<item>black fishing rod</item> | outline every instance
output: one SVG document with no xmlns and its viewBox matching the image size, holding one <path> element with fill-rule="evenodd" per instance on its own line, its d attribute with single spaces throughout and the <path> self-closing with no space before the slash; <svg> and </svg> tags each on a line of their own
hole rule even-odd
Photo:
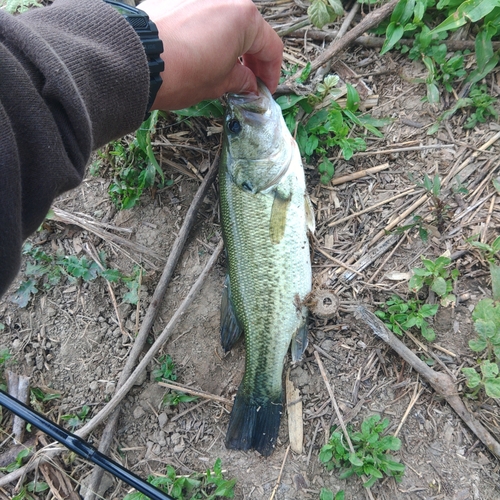
<svg viewBox="0 0 500 500">
<path fill-rule="evenodd" d="M 81 438 L 69 432 L 60 426 L 54 423 L 0 389 L 0 405 L 9 410 L 16 415 L 37 428 L 80 456 L 105 470 L 153 500 L 175 500 L 97 450 L 91 445 Z"/>
</svg>

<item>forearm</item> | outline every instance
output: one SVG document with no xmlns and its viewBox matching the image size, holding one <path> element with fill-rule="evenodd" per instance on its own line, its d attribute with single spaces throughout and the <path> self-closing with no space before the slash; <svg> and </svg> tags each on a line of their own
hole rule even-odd
<svg viewBox="0 0 500 500">
<path fill-rule="evenodd" d="M 146 57 L 137 35 L 120 15 L 100 0 L 60 0 L 50 7 L 38 9 L 16 17 L 0 12 L 0 296 L 19 268 L 20 249 L 23 239 L 38 227 L 56 196 L 80 183 L 91 152 L 109 141 L 138 128 L 145 114 L 149 88 L 149 78 Z"/>
</svg>

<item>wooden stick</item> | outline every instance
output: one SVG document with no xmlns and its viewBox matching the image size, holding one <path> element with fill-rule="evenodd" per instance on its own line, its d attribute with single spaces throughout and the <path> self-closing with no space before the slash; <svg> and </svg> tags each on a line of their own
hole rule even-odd
<svg viewBox="0 0 500 500">
<path fill-rule="evenodd" d="M 289 453 L 290 448 L 290 444 L 286 450 L 279 474 L 277 480 L 269 500 L 273 500 L 274 498 L 280 483 L 286 461 Z"/>
<path fill-rule="evenodd" d="M 108 290 L 115 312 L 120 330 L 123 336 L 127 336 L 132 342 L 133 339 L 130 333 L 125 330 L 116 299 L 113 288 L 110 282 L 106 279 Z M 89 242 L 90 243 L 85 244 L 85 249 L 90 256 L 101 270 L 102 271 L 105 269 L 101 262 L 98 254 L 93 244 Z"/>
<path fill-rule="evenodd" d="M 169 382 L 162 382 L 158 382 L 158 385 L 171 389 L 181 391 L 181 392 L 202 398 L 215 401 L 231 406 L 233 405 L 233 401 L 226 398 L 208 393 L 202 391 L 191 389 L 190 387 L 180 384 Z"/>
<path fill-rule="evenodd" d="M 483 227 L 480 241 L 483 243 L 487 243 L 487 234 L 489 225 L 491 218 L 492 213 L 496 202 L 496 196 L 495 194 L 492 198 L 488 212 L 484 227 Z"/>
<path fill-rule="evenodd" d="M 321 53 L 315 60 L 311 62 L 311 71 L 312 73 L 343 50 L 362 34 L 378 24 L 391 14 L 399 0 L 390 0 L 388 3 L 371 12 L 363 20 L 340 39 L 333 42 L 328 49 Z M 287 79 L 287 83 L 294 82 L 300 75 L 300 70 Z"/>
<path fill-rule="evenodd" d="M 337 30 L 325 31 L 314 29 L 303 30 L 302 28 L 298 29 L 283 36 L 287 36 L 290 38 L 294 38 L 303 39 L 305 35 L 309 40 L 328 41 L 334 41 L 337 37 Z M 385 37 L 366 35 L 362 35 L 355 39 L 352 43 L 358 45 L 368 48 L 381 48 L 385 42 Z M 475 40 L 442 40 L 441 43 L 445 44 L 448 50 L 449 51 L 468 50 L 474 50 L 475 46 Z M 416 43 L 414 39 L 407 39 L 403 38 L 398 41 L 399 44 L 412 46 Z M 498 51 L 500 48 L 500 42 L 493 41 L 493 50 Z"/>
<path fill-rule="evenodd" d="M 151 329 L 155 320 L 172 275 L 174 271 L 190 232 L 195 222 L 198 210 L 215 178 L 218 171 L 218 161 L 219 155 L 217 154 L 204 180 L 200 186 L 189 208 L 182 226 L 173 245 L 162 274 L 156 288 L 142 324 L 116 387 L 117 392 L 123 386 L 130 376 L 145 345 Z M 120 408 L 117 408 L 116 412 L 110 419 L 103 432 L 99 448 L 100 453 L 107 454 L 118 423 Z M 95 467 L 84 500 L 94 500 L 95 496 L 94 492 L 98 490 L 104 472 L 100 467 Z"/>
<path fill-rule="evenodd" d="M 188 294 L 170 320 L 163 331 L 148 351 L 140 363 L 120 389 L 116 392 L 112 398 L 103 409 L 84 426 L 75 433 L 77 436 L 84 438 L 106 419 L 115 409 L 130 390 L 139 377 L 172 333 L 175 326 L 178 321 L 192 302 L 196 294 L 203 284 L 206 277 L 218 258 L 223 248 L 223 242 L 221 240 L 196 281 L 191 288 Z M 40 463 L 61 452 L 65 448 L 56 448 L 34 460 L 30 461 L 27 465 L 15 471 L 0 478 L 0 487 L 8 484 L 24 475 L 35 468 Z"/>
<path fill-rule="evenodd" d="M 439 149 L 455 147 L 455 144 L 437 144 L 435 145 L 422 145 L 418 146 L 388 149 L 371 151 L 366 151 L 354 153 L 352 157 L 367 156 L 372 156 L 382 154 L 393 154 L 397 153 L 415 151 L 419 151 L 431 149 Z"/>
<path fill-rule="evenodd" d="M 319 247 L 316 247 L 315 250 L 316 250 L 336 264 L 360 276 L 364 276 L 360 272 L 339 260 L 330 255 Z"/>
<path fill-rule="evenodd" d="M 355 172 L 351 174 L 336 178 L 331 179 L 331 185 L 334 186 L 355 180 L 384 170 L 390 167 L 390 163 L 385 163 L 380 165 L 359 171 Z"/>
<path fill-rule="evenodd" d="M 349 435 L 343 418 L 335 398 L 333 390 L 327 377 L 327 375 L 320 357 L 317 351 L 314 351 L 314 355 L 318 364 L 321 374 L 328 392 L 330 396 L 330 398 L 344 435 L 349 446 L 350 452 L 354 454 L 355 452 L 352 442 Z M 370 499 L 375 500 L 371 492 L 370 488 L 365 488 L 365 492 Z M 366 475 L 361 475 L 363 482 L 367 481 Z"/>
<path fill-rule="evenodd" d="M 356 308 L 355 314 L 356 318 L 365 322 L 377 336 L 385 342 L 394 350 L 422 376 L 427 380 L 437 393 L 444 397 L 448 403 L 471 430 L 497 458 L 500 458 L 500 444 L 490 433 L 466 408 L 457 392 L 455 385 L 450 377 L 444 373 L 436 372 L 420 359 L 409 349 L 386 327 L 384 323 L 371 312 L 367 310 L 364 306 L 361 305 Z"/>
<path fill-rule="evenodd" d="M 153 257 L 157 259 L 162 259 L 162 256 L 156 252 L 145 246 L 109 232 L 90 221 L 76 216 L 70 213 L 56 207 L 52 208 L 54 215 L 53 219 L 67 224 L 74 224 L 96 235 L 105 241 L 111 242 L 119 246 L 122 246 L 130 249 L 136 252 Z"/>
<path fill-rule="evenodd" d="M 364 214 L 393 201 L 414 192 L 418 188 L 411 188 L 405 191 L 387 199 L 381 201 L 365 209 L 342 218 L 338 220 L 333 221 L 327 224 L 328 227 L 332 227 L 336 225 L 340 224 L 358 216 Z"/>
<path fill-rule="evenodd" d="M 419 386 L 418 382 L 415 386 L 414 392 L 411 399 L 409 404 L 394 434 L 395 437 L 397 437 L 411 410 L 418 400 L 424 389 L 422 388 L 418 391 Z"/>
</svg>

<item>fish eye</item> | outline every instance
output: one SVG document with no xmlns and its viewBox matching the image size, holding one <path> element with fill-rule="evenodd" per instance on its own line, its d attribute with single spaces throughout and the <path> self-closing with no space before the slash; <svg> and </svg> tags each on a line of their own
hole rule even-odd
<svg viewBox="0 0 500 500">
<path fill-rule="evenodd" d="M 235 134 L 239 134 L 241 132 L 242 128 L 241 124 L 238 120 L 234 119 L 231 119 L 228 123 L 227 125 L 229 130 L 233 133 Z"/>
</svg>

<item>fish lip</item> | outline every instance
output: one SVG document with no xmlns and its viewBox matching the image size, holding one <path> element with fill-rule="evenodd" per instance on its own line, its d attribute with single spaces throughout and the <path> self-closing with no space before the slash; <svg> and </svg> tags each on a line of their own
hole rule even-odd
<svg viewBox="0 0 500 500">
<path fill-rule="evenodd" d="M 265 114 L 270 107 L 270 104 L 272 100 L 272 95 L 268 89 L 262 81 L 258 79 L 258 93 L 247 92 L 237 93 L 228 93 L 226 98 L 228 106 L 235 108 L 239 108 L 242 112 L 258 114 Z"/>
</svg>

